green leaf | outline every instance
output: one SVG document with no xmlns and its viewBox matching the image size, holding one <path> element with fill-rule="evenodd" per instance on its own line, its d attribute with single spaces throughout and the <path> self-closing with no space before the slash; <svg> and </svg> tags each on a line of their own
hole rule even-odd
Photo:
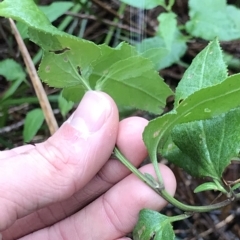
<svg viewBox="0 0 240 240">
<path fill-rule="evenodd" d="M 175 0 L 169 0 L 169 2 L 167 8 L 168 9 L 171 11 L 172 8 L 175 3 Z"/>
<path fill-rule="evenodd" d="M 42 110 L 40 109 L 35 109 L 27 113 L 27 115 L 25 119 L 24 126 L 23 134 L 24 142 L 28 142 L 32 140 L 32 139 L 36 134 L 42 125 L 44 120 L 44 116 Z"/>
<path fill-rule="evenodd" d="M 191 19 L 186 24 L 186 28 L 189 34 L 195 37 L 199 37 L 203 38 L 207 40 L 213 40 L 216 36 L 222 41 L 228 41 L 240 38 L 240 27 L 239 20 L 240 10 L 233 6 L 229 6 L 226 4 L 226 0 L 202 0 L 200 5 L 198 0 L 189 0 L 189 6 L 190 10 L 189 14 Z"/>
<path fill-rule="evenodd" d="M 240 183 L 236 183 L 231 189 L 234 191 L 238 189 L 239 187 L 240 189 Z"/>
<path fill-rule="evenodd" d="M 103 90 L 112 96 L 119 106 L 125 105 L 159 114 L 163 112 L 166 98 L 173 93 L 158 74 L 150 60 L 146 59 L 141 56 L 137 56 L 136 50 L 132 47 L 126 44 L 120 44 L 117 48 L 113 49 L 103 45 L 98 46 L 91 42 L 77 38 L 62 32 L 53 27 L 43 13 L 29 0 L 16 1 L 13 7 L 9 0 L 0 3 L 0 14 L 23 21 L 30 27 L 29 32 L 29 38 L 44 49 L 44 55 L 39 70 L 39 74 L 42 80 L 53 87 L 66 88 L 63 92 L 64 97 L 70 96 L 70 100 L 77 99 L 83 95 L 85 91 L 92 89 Z M 35 19 L 37 14 L 38 20 Z"/>
<path fill-rule="evenodd" d="M 28 37 L 28 27 L 25 23 L 21 22 L 17 22 L 16 25 L 17 28 L 22 38 L 23 39 L 27 39 Z"/>
<path fill-rule="evenodd" d="M 14 80 L 10 87 L 6 90 L 0 100 L 0 103 L 3 99 L 4 100 L 10 97 L 16 92 L 23 81 L 22 79 L 19 79 L 15 81 Z"/>
<path fill-rule="evenodd" d="M 158 18 L 158 20 L 160 23 L 158 30 L 159 35 L 160 34 L 164 41 L 165 45 L 168 48 L 166 49 L 171 49 L 174 40 L 176 29 L 177 31 L 177 25 L 176 14 L 172 13 L 174 12 L 171 12 L 167 13 L 162 13 Z"/>
<path fill-rule="evenodd" d="M 138 44 L 137 47 L 138 51 L 143 54 L 143 56 L 148 58 L 154 61 L 155 69 L 159 70 L 170 66 L 174 63 L 178 62 L 180 59 L 185 53 L 187 49 L 186 40 L 184 39 L 182 34 L 178 31 L 176 31 L 174 37 L 172 44 L 170 48 L 171 49 L 166 49 L 166 46 L 164 40 L 161 36 L 156 36 L 152 38 L 147 38 L 142 41 L 142 43 Z M 155 50 L 158 49 L 157 51 Z"/>
<path fill-rule="evenodd" d="M 63 117 L 67 117 L 66 116 L 71 109 L 73 108 L 74 104 L 73 102 L 69 101 L 66 100 L 62 95 L 63 94 L 60 94 L 58 100 L 58 106 Z"/>
<path fill-rule="evenodd" d="M 78 85 L 71 87 L 64 88 L 62 92 L 62 95 L 66 100 L 71 101 L 75 103 L 81 102 L 80 101 L 84 95 L 86 90 L 85 90 L 84 86 L 80 84 L 81 85 Z"/>
<path fill-rule="evenodd" d="M 26 74 L 21 65 L 19 64 L 15 61 L 11 59 L 6 59 L 2 61 L 0 61 L 0 75 L 4 76 L 8 81 L 23 80 L 26 78 Z"/>
<path fill-rule="evenodd" d="M 76 58 L 78 57 L 80 63 L 84 62 L 84 66 L 90 65 L 92 61 L 96 60 L 100 53 L 99 49 L 94 43 L 84 40 L 78 38 L 63 32 L 51 25 L 51 23 L 47 17 L 35 4 L 32 0 L 16 0 L 13 5 L 12 0 L 3 0 L 5 1 L 0 3 L 0 16 L 2 16 L 15 19 L 15 20 L 23 22 L 30 27 L 29 32 L 29 36 L 31 40 L 40 46 L 46 51 L 55 52 L 60 53 L 65 51 L 69 48 L 68 52 Z M 80 49 L 79 51 L 78 46 Z"/>
<path fill-rule="evenodd" d="M 128 44 L 124 43 L 121 43 L 114 49 L 104 45 L 99 46 L 102 52 L 101 57 L 96 60 L 93 64 L 92 74 L 89 76 L 89 80 L 91 87 L 109 93 L 119 106 L 127 106 L 152 112 L 158 114 L 162 112 L 165 105 L 166 98 L 173 93 L 154 69 L 153 64 L 148 60 L 138 55 L 136 49 Z"/>
<path fill-rule="evenodd" d="M 229 76 L 225 81 L 217 85 L 199 90 L 188 97 L 173 111 L 161 117 L 155 119 L 151 121 L 145 129 L 143 135 L 144 141 L 148 149 L 150 157 L 152 161 L 157 161 L 156 156 L 157 149 L 162 152 L 172 130 L 177 124 L 190 122 L 191 121 L 202 120 L 211 118 L 227 112 L 234 108 L 238 107 L 240 104 L 240 74 Z"/>
<path fill-rule="evenodd" d="M 56 1 L 47 6 L 41 6 L 39 7 L 42 12 L 46 15 L 50 22 L 52 22 L 59 18 L 61 16 L 68 10 L 73 6 L 73 2 L 64 1 L 60 2 L 61 1 Z"/>
<path fill-rule="evenodd" d="M 4 1 L 0 3 L 0 15 L 9 18 L 14 18 L 15 20 L 22 21 L 29 25 L 30 27 L 37 28 L 40 26 L 41 30 L 46 31 L 44 30 L 49 29 L 49 23 L 50 23 L 48 19 L 32 0 L 15 0 L 13 5 L 13 0 L 4 0 Z M 54 29 L 56 28 L 52 27 L 50 28 Z"/>
<path fill-rule="evenodd" d="M 179 105 L 179 102 L 186 98 L 193 93 L 203 88 L 215 85 L 223 81 L 227 78 L 227 70 L 226 65 L 223 59 L 222 51 L 219 45 L 219 43 L 216 38 L 214 41 L 209 43 L 208 46 L 197 55 L 190 66 L 186 71 L 183 76 L 176 89 L 175 106 Z M 211 64 L 214 62 L 214 65 Z"/>
<path fill-rule="evenodd" d="M 52 22 L 59 18 L 61 16 L 74 5 L 73 4 L 72 2 L 68 2 L 64 1 L 66 2 L 54 2 L 51 4 L 47 6 L 40 6 L 39 9 L 46 15 L 50 22 Z M 25 23 L 21 22 L 17 22 L 17 24 L 16 24 L 22 38 L 24 39 L 28 38 L 28 27 Z"/>
<path fill-rule="evenodd" d="M 144 9 L 150 9 L 154 8 L 158 6 L 163 6 L 164 8 L 165 4 L 165 0 L 119 0 L 122 2 L 134 7 Z"/>
<path fill-rule="evenodd" d="M 4 76 L 6 79 L 7 80 L 12 82 L 10 86 L 4 93 L 1 99 L 1 101 L 6 99 L 13 95 L 26 77 L 26 74 L 21 65 L 19 64 L 15 61 L 11 59 L 5 59 L 7 60 L 0 61 L 0 75 Z"/>
<path fill-rule="evenodd" d="M 143 50 L 141 56 L 142 56 L 151 60 L 154 66 L 155 70 L 157 70 L 157 71 L 161 69 L 161 64 L 166 64 L 162 62 L 162 63 L 159 64 L 159 60 L 160 61 L 165 58 L 166 60 L 166 56 L 168 56 L 170 51 L 165 48 L 160 47 L 158 48 L 151 48 L 147 50 Z"/>
<path fill-rule="evenodd" d="M 96 89 L 103 91 L 109 94 L 118 104 L 123 105 L 127 105 L 131 107 L 148 111 L 157 114 L 163 112 L 164 107 L 166 103 L 166 99 L 169 95 L 173 94 L 169 87 L 168 87 L 159 76 L 158 72 L 152 71 L 153 67 L 152 63 L 147 59 L 138 56 L 134 56 L 127 59 L 119 61 L 112 65 L 106 72 L 106 74 L 102 80 L 97 82 Z M 139 69 L 138 66 L 143 66 Z"/>
<path fill-rule="evenodd" d="M 124 42 L 119 44 L 116 48 L 111 48 L 108 46 L 104 44 L 99 46 L 99 47 L 101 51 L 101 56 L 93 62 L 92 67 L 92 72 L 90 76 L 89 77 L 89 81 L 92 88 L 94 88 L 98 80 L 102 78 L 108 72 L 110 67 L 116 63 L 122 60 L 126 59 L 130 57 L 137 56 L 138 54 L 135 48 L 127 43 L 124 43 Z"/>
<path fill-rule="evenodd" d="M 50 85 L 54 87 L 58 87 L 62 88 L 75 86 L 80 84 L 84 86 L 85 90 L 89 90 L 90 86 L 88 80 L 87 80 L 92 71 L 92 66 L 93 62 L 101 56 L 101 52 L 99 47 L 92 42 L 77 38 L 70 35 L 62 35 L 61 32 L 54 35 L 47 33 L 37 31 L 33 29 L 29 29 L 29 33 L 31 40 L 38 44 L 45 50 L 42 61 L 39 68 L 39 74 L 42 80 Z"/>
<path fill-rule="evenodd" d="M 71 87 L 80 84 L 84 86 L 85 91 L 89 89 L 90 85 L 87 79 L 88 75 L 91 70 L 91 65 L 86 65 L 86 61 L 88 62 L 87 58 L 83 58 L 84 54 L 87 54 L 88 49 L 91 56 L 91 50 L 95 48 L 91 43 L 87 44 L 80 42 L 69 41 L 68 48 L 70 50 L 63 51 L 63 53 L 56 54 L 52 52 L 45 51 L 38 72 L 42 80 L 48 84 L 53 87 L 62 88 Z M 81 50 L 83 50 L 83 55 L 79 55 Z M 99 54 L 99 50 L 95 52 Z M 81 49 L 85 47 L 85 50 Z M 75 47 L 79 46 L 79 48 Z M 96 54 L 96 58 L 98 55 Z M 95 53 L 92 53 L 94 55 Z"/>
<path fill-rule="evenodd" d="M 230 163 L 232 158 L 238 156 L 240 149 L 240 126 L 239 122 L 240 116 L 240 108 L 237 108 L 211 119 L 197 121 L 176 125 L 172 131 L 172 137 L 173 141 L 179 148 L 183 152 L 190 157 L 190 162 L 186 162 L 182 163 L 182 159 L 177 160 L 182 167 L 193 175 L 200 177 L 211 177 L 220 180 L 224 170 Z M 190 166 L 190 169 L 185 169 L 185 166 Z"/>
<path fill-rule="evenodd" d="M 199 192 L 212 190 L 219 191 L 226 193 L 226 190 L 222 188 L 218 188 L 220 187 L 214 182 L 208 182 L 204 183 L 195 188 L 194 193 L 199 193 Z"/>
<path fill-rule="evenodd" d="M 223 54 L 224 60 L 228 66 L 228 68 L 233 69 L 234 69 L 234 70 L 239 72 L 240 70 L 240 59 L 237 57 L 231 54 L 224 52 Z"/>
<path fill-rule="evenodd" d="M 140 211 L 139 218 L 138 222 L 134 229 L 133 234 L 133 239 L 136 240 L 173 240 L 175 239 L 175 235 L 171 224 L 170 218 L 155 211 L 150 210 L 146 209 L 144 209 Z"/>
</svg>

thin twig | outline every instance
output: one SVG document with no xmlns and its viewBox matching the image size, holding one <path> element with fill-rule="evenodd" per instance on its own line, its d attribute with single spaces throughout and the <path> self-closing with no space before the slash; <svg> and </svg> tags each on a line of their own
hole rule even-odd
<svg viewBox="0 0 240 240">
<path fill-rule="evenodd" d="M 4 134 L 10 132 L 14 130 L 16 130 L 23 126 L 24 124 L 24 119 L 20 121 L 9 126 L 8 126 L 1 128 L 0 129 L 0 134 Z"/>
<path fill-rule="evenodd" d="M 13 20 L 9 19 L 11 27 L 12 30 L 17 42 L 24 61 L 27 68 L 27 70 L 31 80 L 37 96 L 39 100 L 39 103 L 43 111 L 49 130 L 51 134 L 55 133 L 58 129 L 58 125 L 53 113 L 52 109 L 47 97 L 46 93 L 38 76 L 37 73 L 36 69 L 33 63 L 29 53 L 19 33 Z"/>
<path fill-rule="evenodd" d="M 120 20 L 123 19 L 123 16 L 119 14 L 119 13 L 112 9 L 111 5 L 104 3 L 98 0 L 92 0 L 92 2 L 93 2 L 97 5 L 102 8 L 106 11 L 112 14 L 116 17 L 120 19 Z"/>
</svg>

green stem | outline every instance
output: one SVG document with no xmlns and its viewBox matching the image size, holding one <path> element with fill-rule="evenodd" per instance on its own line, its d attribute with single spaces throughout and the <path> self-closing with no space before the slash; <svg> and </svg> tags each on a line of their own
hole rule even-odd
<svg viewBox="0 0 240 240">
<path fill-rule="evenodd" d="M 150 179 L 147 177 L 142 173 L 133 165 L 123 156 L 119 150 L 115 147 L 114 152 L 114 153 L 118 160 L 119 159 L 121 163 L 127 167 L 131 172 L 141 180 L 144 182 L 151 188 L 156 192 L 157 192 L 158 184 L 154 185 L 154 184 L 151 179 Z"/>
<path fill-rule="evenodd" d="M 106 37 L 104 41 L 105 44 L 109 45 L 109 44 L 111 40 L 113 35 L 116 28 L 116 26 L 111 26 Z M 123 12 L 124 13 L 126 6 L 126 4 L 125 3 L 121 3 L 120 7 L 118 11 L 118 15 L 121 16 L 122 16 Z M 113 23 L 117 23 L 119 22 L 119 18 L 115 17 L 113 21 Z"/>
<path fill-rule="evenodd" d="M 71 16 L 66 16 L 63 20 L 58 27 L 59 30 L 62 31 L 66 29 L 66 28 L 73 19 L 73 17 Z M 82 7 L 80 4 L 75 4 L 71 10 L 72 13 L 76 13 L 80 11 Z"/>
<path fill-rule="evenodd" d="M 194 214 L 190 213 L 185 213 L 180 215 L 169 217 L 167 218 L 171 221 L 169 222 L 174 222 L 183 220 L 188 218 L 192 216 Z"/>
<path fill-rule="evenodd" d="M 219 191 L 224 192 L 222 193 L 227 194 L 230 192 L 226 191 L 225 187 L 224 189 L 224 185 L 222 183 L 215 179 L 213 179 L 214 182 L 217 186 Z"/>
<path fill-rule="evenodd" d="M 81 74 L 77 72 L 77 70 L 73 65 L 71 61 L 69 61 L 70 64 L 72 68 L 76 75 L 78 75 L 78 76 L 82 82 L 82 84 L 87 88 L 85 89 L 91 91 L 92 90 L 89 83 L 85 78 L 80 75 Z"/>
<path fill-rule="evenodd" d="M 235 198 L 230 198 L 222 202 L 206 206 L 193 206 L 185 204 L 184 204 L 180 202 L 169 194 L 163 187 L 161 182 L 159 186 L 159 184 L 153 177 L 149 177 L 149 174 L 143 174 L 125 158 L 120 151 L 116 148 L 115 147 L 114 152 L 115 156 L 120 160 L 122 164 L 123 164 L 134 174 L 140 179 L 144 182 L 152 189 L 167 201 L 173 205 L 184 211 L 189 212 L 206 212 L 218 209 L 228 205 L 237 198 L 240 198 L 240 194 L 236 194 Z M 158 173 L 159 171 L 159 167 L 158 169 Z"/>
<path fill-rule="evenodd" d="M 219 203 L 213 204 L 206 206 L 193 206 L 185 204 L 184 204 L 180 202 L 169 194 L 166 190 L 161 190 L 159 193 L 163 198 L 173 205 L 184 211 L 189 212 L 207 212 L 221 208 L 230 204 L 236 198 L 230 199 L 226 199 L 226 200 Z"/>
<path fill-rule="evenodd" d="M 161 172 L 160 173 L 158 162 L 157 161 L 153 161 L 152 163 L 156 174 L 158 179 L 159 185 L 160 183 L 160 187 L 163 191 L 165 187 L 164 188 L 164 183 Z"/>
<path fill-rule="evenodd" d="M 176 0 L 169 0 L 168 3 L 167 8 L 166 6 L 166 10 L 169 12 L 172 12 L 172 6 L 174 5 L 175 1 Z M 165 2 L 165 4 L 166 4 L 166 3 Z"/>
<path fill-rule="evenodd" d="M 39 101 L 37 97 L 27 97 L 25 98 L 18 98 L 16 99 L 10 98 L 3 101 L 0 101 L 0 106 L 8 106 L 6 107 L 13 105 L 18 105 L 26 103 L 39 103 Z M 48 96 L 49 101 L 52 102 L 57 102 L 59 95 L 51 95 L 53 96 Z"/>
</svg>

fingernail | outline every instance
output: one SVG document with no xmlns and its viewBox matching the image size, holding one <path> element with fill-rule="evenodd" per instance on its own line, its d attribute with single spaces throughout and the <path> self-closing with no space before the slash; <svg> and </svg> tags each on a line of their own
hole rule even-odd
<svg viewBox="0 0 240 240">
<path fill-rule="evenodd" d="M 94 91 L 88 91 L 84 96 L 78 107 L 74 113 L 72 118 L 70 118 L 70 125 L 82 132 L 88 132 L 86 133 L 94 132 L 98 131 L 104 124 L 107 119 L 110 115 L 112 109 L 111 105 L 109 101 L 102 93 Z"/>
</svg>

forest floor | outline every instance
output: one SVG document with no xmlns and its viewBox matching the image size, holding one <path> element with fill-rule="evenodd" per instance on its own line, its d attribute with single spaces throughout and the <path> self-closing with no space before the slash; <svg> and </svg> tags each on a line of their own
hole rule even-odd
<svg viewBox="0 0 240 240">
<path fill-rule="evenodd" d="M 106 38 L 112 26 L 114 29 L 113 37 L 107 40 L 111 46 L 122 41 L 126 40 L 131 42 L 131 36 L 134 31 L 139 34 L 140 39 L 153 36 L 158 23 L 156 17 L 164 10 L 160 7 L 146 12 L 144 17 L 145 27 L 141 28 L 142 24 L 139 25 L 139 18 L 133 10 L 126 8 L 121 19 L 115 22 L 114 19 L 118 19 L 118 12 L 119 4 L 117 0 L 108 1 L 92 0 L 91 9 L 83 10 L 75 14 L 68 12 L 53 23 L 58 26 L 66 15 L 72 16 L 73 20 L 66 29 L 67 32 L 79 36 L 79 33 L 85 39 L 90 40 L 99 44 L 106 42 Z M 229 206 L 209 213 L 195 214 L 190 218 L 174 224 L 174 230 L 178 238 L 184 240 L 236 240 L 240 239 L 240 206 L 239 202 L 235 202 Z M 6 106 L 0 106 L 0 150 L 9 149 L 24 144 L 22 135 L 24 120 L 27 112 L 39 106 L 30 80 L 27 76 L 27 84 L 22 85 L 12 99 L 12 103 Z M 217 201 L 223 200 L 223 196 L 217 196 L 215 192 L 193 194 L 193 190 L 202 181 L 192 177 L 173 165 L 169 164 L 176 176 L 178 185 L 176 194 L 176 198 L 191 205 L 206 205 L 212 203 L 218 197 Z M 186 69 L 186 66 L 190 64 L 192 60 L 209 42 L 201 39 L 191 39 L 187 44 L 188 50 L 180 61 L 185 64 L 177 63 L 159 72 L 166 82 L 174 90 Z M 7 19 L 0 19 L 0 61 L 9 58 L 13 59 L 19 63 L 25 68 L 21 55 L 8 23 Z M 178 16 L 178 23 L 183 25 L 188 19 L 188 0 L 177 0 L 174 6 L 174 10 Z M 240 57 L 240 40 L 236 41 L 221 43 L 222 49 L 238 58 Z M 232 164 L 225 172 L 225 179 L 238 178 L 240 170 L 240 164 Z M 49 132 L 46 126 L 41 128 L 32 143 L 40 142 L 49 137 Z M 3 94 L 11 85 L 5 78 L 0 76 L 0 99 Z M 51 103 L 56 117 L 60 126 L 64 120 L 59 111 L 57 103 L 54 99 Z M 182 213 L 178 209 L 170 205 L 165 208 L 164 213 L 171 216 Z M 33 58 L 38 51 L 38 47 L 29 41 L 25 41 L 28 49 Z M 58 93 L 58 90 L 50 88 L 44 85 L 47 94 L 49 95 Z M 138 111 L 133 114 L 152 119 L 150 115 Z M 38 4 L 45 5 L 55 2 L 50 0 L 41 0 Z M 230 75 L 240 71 L 240 67 L 228 70 Z M 167 111 L 171 109 L 173 99 L 169 99 Z M 27 102 L 21 102 L 21 98 L 33 98 Z M 85 24 L 84 31 L 79 27 Z M 230 3 L 237 1 L 227 1 Z"/>
</svg>

